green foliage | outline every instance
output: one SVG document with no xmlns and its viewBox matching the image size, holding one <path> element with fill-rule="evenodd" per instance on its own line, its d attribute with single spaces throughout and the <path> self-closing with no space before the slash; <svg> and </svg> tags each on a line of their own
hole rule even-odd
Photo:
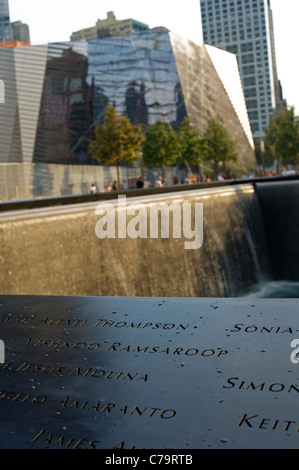
<svg viewBox="0 0 299 470">
<path fill-rule="evenodd" d="M 170 125 L 165 123 L 160 119 L 155 123 L 150 125 L 147 130 L 145 136 L 145 140 L 142 146 L 143 157 L 143 161 L 146 166 L 161 166 L 162 171 L 162 175 L 164 178 L 164 167 L 175 164 L 179 156 L 179 139 L 178 134 L 174 131 Z"/>
<path fill-rule="evenodd" d="M 120 182 L 119 171 L 119 165 L 126 163 L 133 164 L 139 157 L 139 149 L 144 139 L 140 126 L 132 125 L 128 117 L 126 116 L 118 116 L 116 109 L 112 106 L 107 106 L 105 113 L 105 120 L 103 125 L 98 125 L 95 130 L 95 139 L 90 143 L 89 150 L 90 154 L 104 164 L 111 164 L 117 166 L 118 181 Z"/>
<path fill-rule="evenodd" d="M 97 126 L 95 130 L 95 139 L 90 143 L 89 152 L 102 163 L 116 165 L 119 182 L 119 166 L 124 163 L 132 164 L 138 159 L 142 148 L 144 165 L 161 167 L 163 178 L 165 166 L 170 166 L 178 164 L 185 164 L 189 169 L 197 167 L 203 159 L 212 163 L 216 174 L 220 165 L 224 166 L 229 162 L 235 162 L 239 159 L 235 149 L 235 142 L 229 138 L 227 132 L 221 124 L 215 120 L 210 120 L 202 138 L 196 127 L 192 125 L 189 118 L 184 119 L 178 131 L 174 130 L 170 124 L 164 123 L 161 119 L 148 127 L 145 136 L 142 135 L 141 127 L 131 124 L 127 116 L 118 116 L 115 108 L 107 105 L 104 124 Z"/>
<path fill-rule="evenodd" d="M 204 150 L 203 148 L 204 159 L 207 161 L 212 162 L 215 174 L 217 174 L 219 170 L 219 167 L 221 164 L 225 167 L 227 163 L 232 162 L 237 162 L 239 158 L 235 148 L 235 142 L 229 136 L 225 128 L 215 119 L 211 119 L 208 123 L 206 130 L 203 136 L 204 142 Z"/>
<path fill-rule="evenodd" d="M 180 153 L 178 158 L 177 163 L 183 163 L 189 166 L 195 167 L 200 164 L 202 160 L 203 148 L 203 141 L 200 136 L 198 129 L 193 125 L 187 116 L 183 121 L 179 129 Z"/>
<path fill-rule="evenodd" d="M 297 164 L 299 155 L 299 121 L 295 114 L 294 107 L 287 108 L 286 106 L 279 114 L 270 118 L 269 126 L 265 130 L 265 153 L 268 159 L 272 162 L 276 159 L 278 162 L 280 159 L 285 167 L 290 163 Z"/>
</svg>

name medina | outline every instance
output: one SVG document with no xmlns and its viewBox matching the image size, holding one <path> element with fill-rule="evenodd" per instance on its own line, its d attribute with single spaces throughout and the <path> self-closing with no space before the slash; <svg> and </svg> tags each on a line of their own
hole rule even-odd
<svg viewBox="0 0 299 470">
<path fill-rule="evenodd" d="M 117 203 L 110 203 L 104 202 L 97 205 L 95 212 L 96 215 L 101 217 L 97 222 L 95 228 L 96 235 L 99 239 L 112 238 L 117 238 L 122 239 L 127 238 L 136 239 L 138 238 L 145 239 L 149 238 L 154 239 L 160 238 L 165 239 L 170 238 L 170 227 L 172 224 L 172 235 L 173 239 L 185 239 L 184 246 L 185 249 L 200 249 L 203 243 L 203 203 L 182 203 L 175 201 L 169 204 L 165 202 L 151 203 L 146 204 L 133 202 L 127 205 L 126 196 L 118 196 Z"/>
</svg>

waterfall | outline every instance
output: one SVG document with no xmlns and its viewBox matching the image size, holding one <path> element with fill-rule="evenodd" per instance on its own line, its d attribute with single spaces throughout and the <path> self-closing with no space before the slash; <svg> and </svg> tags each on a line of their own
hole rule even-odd
<svg viewBox="0 0 299 470">
<path fill-rule="evenodd" d="M 203 204 L 203 245 L 197 249 L 185 249 L 183 239 L 174 238 L 171 232 L 169 238 L 111 238 L 99 239 L 94 232 L 99 217 L 96 213 L 96 203 L 57 207 L 14 213 L 2 218 L 2 256 L 5 261 L 5 266 L 0 275 L 2 293 L 13 294 L 61 295 L 179 297 L 231 297 L 242 296 L 254 286 L 272 279 L 272 274 L 260 205 L 252 184 L 240 184 L 129 198 L 130 203 L 142 204 L 147 211 L 156 202 L 176 203 L 182 205 L 188 203 L 194 208 L 196 203 Z M 112 203 L 117 206 L 116 200 Z"/>
</svg>

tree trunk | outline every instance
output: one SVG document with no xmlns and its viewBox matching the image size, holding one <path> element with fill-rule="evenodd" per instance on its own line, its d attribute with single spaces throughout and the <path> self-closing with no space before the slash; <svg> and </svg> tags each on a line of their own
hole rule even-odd
<svg viewBox="0 0 299 470">
<path fill-rule="evenodd" d="M 279 158 L 277 158 L 276 161 L 276 171 L 277 177 L 279 175 L 279 171 L 280 165 Z"/>
<path fill-rule="evenodd" d="M 121 184 L 120 177 L 120 171 L 119 166 L 120 165 L 116 164 L 117 170 L 117 177 L 118 185 L 118 189 L 120 189 L 120 182 Z"/>
<path fill-rule="evenodd" d="M 217 181 L 218 173 L 218 169 L 219 167 L 218 162 L 216 159 L 214 162 L 214 179 L 215 177 Z"/>
<path fill-rule="evenodd" d="M 266 172 L 265 159 L 264 152 L 262 152 L 262 166 L 264 175 L 265 177 Z"/>
</svg>

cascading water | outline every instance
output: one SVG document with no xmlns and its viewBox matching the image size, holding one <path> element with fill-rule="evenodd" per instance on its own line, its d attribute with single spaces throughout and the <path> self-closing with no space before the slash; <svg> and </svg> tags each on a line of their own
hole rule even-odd
<svg viewBox="0 0 299 470">
<path fill-rule="evenodd" d="M 274 281 L 263 284 L 261 284 L 258 290 L 254 290 L 247 296 L 253 298 L 299 298 L 299 283 L 295 282 L 281 281 Z"/>
<path fill-rule="evenodd" d="M 95 234 L 95 227 L 99 218 L 95 213 L 96 204 L 61 208 L 54 208 L 43 211 L 14 214 L 3 218 L 0 227 L 2 231 L 2 258 L 6 261 L 1 273 L 1 290 L 3 294 L 74 295 L 181 297 L 241 297 L 257 285 L 272 280 L 272 274 L 260 206 L 253 184 L 244 184 L 206 189 L 185 191 L 128 199 L 128 203 L 142 203 L 147 210 L 153 203 L 162 201 L 167 202 L 190 203 L 192 208 L 196 202 L 203 203 L 203 246 L 198 249 L 184 249 L 185 240 L 173 238 L 170 229 L 170 238 L 112 238 L 98 239 Z"/>
</svg>

